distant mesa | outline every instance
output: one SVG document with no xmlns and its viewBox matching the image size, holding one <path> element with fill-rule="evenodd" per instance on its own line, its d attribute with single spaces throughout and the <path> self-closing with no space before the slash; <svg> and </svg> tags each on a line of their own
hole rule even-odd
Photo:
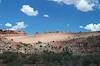
<svg viewBox="0 0 100 66">
<path fill-rule="evenodd" d="M 6 35 L 4 36 L 9 35 L 25 35 L 28 34 L 22 31 L 9 30 L 6 30 L 0 29 L 0 35 Z"/>
<path fill-rule="evenodd" d="M 62 32 L 58 31 L 54 32 L 45 32 L 41 33 L 37 32 L 35 34 L 31 35 L 31 36 L 26 33 L 27 32 L 22 31 L 8 30 L 4 30 L 0 29 L 0 36 L 2 36 L 10 40 L 14 39 L 12 40 L 16 42 L 28 43 L 29 44 L 30 43 L 31 44 L 39 41 L 44 42 L 60 41 L 67 41 L 72 39 L 81 38 L 86 38 L 90 36 L 95 36 L 100 35 L 100 31 L 98 32 Z"/>
</svg>

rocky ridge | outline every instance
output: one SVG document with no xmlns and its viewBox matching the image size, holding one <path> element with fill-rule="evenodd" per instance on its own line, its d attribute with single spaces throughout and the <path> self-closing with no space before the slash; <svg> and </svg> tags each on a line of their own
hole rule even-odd
<svg viewBox="0 0 100 66">
<path fill-rule="evenodd" d="M 72 34 L 75 36 L 76 36 L 76 38 L 72 38 L 69 40 L 63 40 L 59 41 L 61 40 L 57 41 L 55 40 L 47 42 L 37 41 L 38 42 L 29 43 L 17 42 L 13 40 L 14 39 L 9 40 L 5 37 L 1 36 L 0 41 L 0 53 L 4 53 L 2 52 L 7 51 L 19 52 L 27 54 L 30 53 L 28 54 L 33 53 L 37 53 L 41 52 L 45 50 L 49 50 L 50 51 L 55 52 L 59 53 L 57 52 L 62 52 L 66 47 L 70 53 L 71 52 L 75 55 L 84 55 L 91 54 L 89 55 L 94 54 L 100 54 L 100 45 L 99 47 L 100 43 L 100 33 L 98 32 L 92 32 L 88 33 L 69 33 Z M 1 35 L 3 33 L 3 35 L 11 33 L 10 34 L 10 36 L 15 34 L 16 36 L 16 34 L 19 35 L 26 35 L 26 33 L 19 32 L 13 31 L 4 31 L 5 33 L 2 32 L 1 31 Z M 58 33 L 46 33 L 47 36 L 49 34 L 49 35 L 52 34 L 58 34 Z M 45 35 L 45 33 L 43 34 L 42 35 L 43 37 Z M 65 33 L 59 33 L 61 34 L 67 34 Z M 40 33 L 39 35 L 36 36 L 41 36 L 41 35 Z M 5 32 L 9 32 L 10 33 L 7 33 Z M 51 37 L 50 39 L 52 39 Z"/>
</svg>

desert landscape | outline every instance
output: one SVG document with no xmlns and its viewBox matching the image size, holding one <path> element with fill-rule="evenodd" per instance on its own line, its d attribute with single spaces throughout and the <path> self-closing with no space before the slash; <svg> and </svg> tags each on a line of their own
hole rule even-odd
<svg viewBox="0 0 100 66">
<path fill-rule="evenodd" d="M 100 0 L 0 0 L 0 66 L 100 66 Z"/>
<path fill-rule="evenodd" d="M 72 32 L 50 32 L 38 33 L 31 35 L 28 34 L 22 31 L 18 31 L 6 30 L 1 30 L 0 35 L 1 40 L 6 41 L 10 43 L 9 45 L 12 47 L 14 46 L 17 47 L 17 45 L 27 44 L 28 45 L 32 46 L 33 49 L 39 49 L 37 50 L 41 51 L 40 48 L 43 47 L 48 47 L 47 49 L 49 49 L 48 45 L 49 46 L 51 46 L 50 49 L 51 47 L 53 48 L 57 48 L 58 50 L 59 51 L 60 51 L 67 46 L 69 50 L 71 50 L 73 53 L 78 54 L 77 52 L 79 52 L 79 54 L 82 52 L 80 52 L 82 49 L 78 51 L 78 47 L 79 48 L 85 45 L 84 43 L 88 44 L 87 43 L 87 39 L 90 37 L 96 37 L 100 36 L 100 32 L 99 31 L 95 32 L 76 32 L 78 33 Z M 45 48 L 42 48 L 42 50 L 45 50 Z M 92 48 L 88 48 L 92 51 Z M 85 51 L 83 48 L 84 52 L 85 52 L 86 48 Z M 33 52 L 34 54 L 34 51 L 30 51 Z M 96 39 L 95 43 L 97 41 Z M 24 51 L 23 48 L 22 51 Z M 99 49 L 98 46 L 97 48 Z M 82 54 L 84 54 L 83 52 Z"/>
<path fill-rule="evenodd" d="M 51 32 L 37 33 L 30 36 L 30 35 L 22 31 L 3 30 L 1 30 L 0 33 L 0 62 L 1 66 L 9 66 L 13 64 L 13 61 L 17 63 L 18 65 L 15 66 L 23 66 L 21 65 L 26 66 L 35 66 L 33 65 L 40 66 L 44 66 L 46 64 L 53 65 L 61 63 L 63 65 L 60 65 L 60 66 L 68 64 L 69 66 L 73 65 L 73 64 L 75 61 L 73 60 L 75 56 L 76 57 L 78 56 L 81 58 L 76 58 L 77 62 L 79 63 L 79 59 L 81 63 L 78 65 L 82 65 L 80 64 L 85 63 L 85 62 L 81 61 L 82 57 L 84 61 L 85 61 L 85 58 L 93 57 L 94 59 L 96 55 L 96 60 L 100 54 L 100 33 L 99 31 L 93 32 L 76 32 L 78 33 L 72 32 Z M 68 63 L 64 61 L 68 61 L 69 62 L 69 60 L 67 60 L 69 57 L 72 58 L 69 63 Z M 22 61 L 24 63 L 19 63 L 17 62 L 18 58 L 20 59 L 20 62 Z M 99 60 L 97 63 L 92 62 L 94 63 L 92 64 L 99 65 Z M 88 65 L 92 63 L 90 60 L 88 60 L 90 63 L 85 64 Z M 61 58 L 66 58 L 64 57 L 68 58 L 66 60 L 65 60 Z M 41 55 L 46 55 L 46 58 L 44 59 L 45 56 L 43 56 Z M 50 55 L 52 61 L 48 61 L 50 60 Z M 63 64 L 61 61 L 63 61 L 65 62 Z M 74 62 L 72 64 L 71 62 L 72 61 Z M 23 61 L 23 59 L 25 60 L 27 61 Z M 77 66 L 78 64 L 75 63 Z M 29 58 L 26 57 L 30 56 L 29 57 Z M 42 59 L 39 59 L 40 57 Z M 95 60 L 93 59 L 92 59 L 93 61 Z M 56 60 L 57 62 L 57 63 L 55 62 Z M 22 56 L 24 55 L 25 57 Z M 57 59 L 59 58 L 60 60 Z M 49 56 L 48 54 L 49 52 Z M 39 58 L 37 58 L 38 56 Z M 47 64 L 46 62 L 47 60 Z M 19 54 L 16 54 L 17 53 Z"/>
<path fill-rule="evenodd" d="M 24 33 L 24 32 L 16 32 L 16 31 L 14 31 L 15 33 L 12 32 L 12 33 L 4 34 L 1 32 L 1 35 L 4 35 L 5 38 L 7 38 L 9 40 L 13 39 L 15 42 L 23 42 L 23 43 L 34 43 L 39 41 L 41 41 L 41 42 L 51 42 L 51 41 L 66 41 L 67 40 L 75 39 L 75 38 L 86 38 L 90 36 L 97 36 L 100 35 L 100 33 L 99 32 L 78 32 L 78 33 L 75 33 L 75 32 L 47 32 L 46 33 L 44 32 L 44 33 L 37 33 L 37 34 L 29 35 L 27 33 Z M 16 34 L 17 33 L 17 34 Z"/>
</svg>

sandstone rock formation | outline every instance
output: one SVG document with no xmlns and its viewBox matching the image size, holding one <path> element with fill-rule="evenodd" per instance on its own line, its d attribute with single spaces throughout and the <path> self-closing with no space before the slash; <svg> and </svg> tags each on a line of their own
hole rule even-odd
<svg viewBox="0 0 100 66">
<path fill-rule="evenodd" d="M 26 35 L 26 33 L 21 31 L 8 30 L 2 30 L 1 28 L 0 32 L 0 36 L 19 36 Z"/>
<path fill-rule="evenodd" d="M 33 36 L 29 36 L 25 33 L 24 32 L 20 32 L 8 30 L 4 30 L 2 31 L 1 29 L 0 34 L 1 38 L 0 38 L 1 45 L 0 45 L 2 49 L 2 46 L 4 46 L 3 48 L 4 50 L 8 50 L 8 49 L 17 51 L 17 50 L 24 53 L 31 53 L 35 51 L 36 50 L 38 52 L 44 50 L 48 50 L 56 52 L 60 52 L 63 51 L 63 48 L 67 47 L 69 51 L 70 51 L 75 54 L 83 55 L 88 54 L 100 54 L 100 45 L 99 47 L 100 43 L 100 32 L 85 32 L 75 33 L 59 32 L 51 32 L 43 33 L 39 33 Z M 2 38 L 5 38 L 4 41 Z M 19 47 L 19 49 L 17 48 L 15 47 Z M 1 36 L 2 35 L 4 36 Z"/>
</svg>

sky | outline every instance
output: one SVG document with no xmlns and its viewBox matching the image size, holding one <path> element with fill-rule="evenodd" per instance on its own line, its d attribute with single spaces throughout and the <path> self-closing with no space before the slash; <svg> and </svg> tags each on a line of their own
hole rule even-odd
<svg viewBox="0 0 100 66">
<path fill-rule="evenodd" d="M 52 32 L 59 31 L 68 32 L 72 32 L 89 31 L 100 31 L 100 0 L 0 0 L 0 29 L 18 30 L 23 30 L 29 33 L 42 32 Z"/>
</svg>

